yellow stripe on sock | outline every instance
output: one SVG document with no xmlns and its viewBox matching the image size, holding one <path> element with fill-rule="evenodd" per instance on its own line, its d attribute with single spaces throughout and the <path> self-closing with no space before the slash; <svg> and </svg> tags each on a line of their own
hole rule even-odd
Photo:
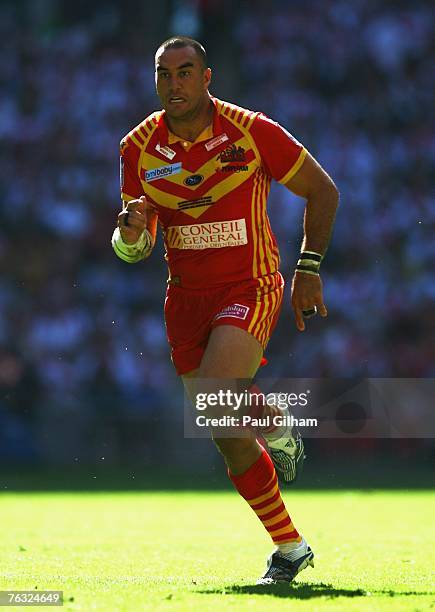
<svg viewBox="0 0 435 612">
<path fill-rule="evenodd" d="M 267 520 L 263 520 L 262 522 L 265 527 L 269 527 L 274 525 L 280 522 L 289 516 L 287 510 L 285 509 L 276 516 L 272 518 Z"/>
<path fill-rule="evenodd" d="M 263 508 L 258 510 L 254 510 L 259 518 L 261 518 L 261 516 L 264 516 L 271 512 L 277 508 L 283 503 L 281 497 L 279 497 L 276 501 Z"/>
<path fill-rule="evenodd" d="M 269 531 L 269 533 L 272 538 L 289 533 L 295 530 L 293 523 L 289 523 L 291 524 L 287 526 L 282 528 L 275 531 Z M 290 538 L 289 541 L 293 541 Z"/>
<path fill-rule="evenodd" d="M 262 503 L 275 495 L 278 490 L 278 481 L 273 488 L 268 492 L 256 498 L 247 500 L 250 505 L 253 506 Z"/>
</svg>

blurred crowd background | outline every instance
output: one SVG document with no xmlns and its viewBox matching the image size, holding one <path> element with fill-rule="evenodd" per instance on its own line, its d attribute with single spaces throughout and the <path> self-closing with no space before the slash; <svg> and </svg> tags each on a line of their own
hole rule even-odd
<svg viewBox="0 0 435 612">
<path fill-rule="evenodd" d="M 41 0 L 16 2 L 0 1 L 0 75 L 2 92 L 0 109 L 0 461 L 13 462 L 123 461 L 155 457 L 157 449 L 174 447 L 174 433 L 183 420 L 183 395 L 169 358 L 162 313 L 166 276 L 161 239 L 148 262 L 131 266 L 116 259 L 109 242 L 119 209 L 118 144 L 122 136 L 160 105 L 154 91 L 153 58 L 158 43 L 177 32 L 199 38 L 207 48 L 214 77 L 211 92 L 218 97 L 267 113 L 300 139 L 333 177 L 341 193 L 341 204 L 332 243 L 322 268 L 329 318 L 325 321 L 311 321 L 305 334 L 296 333 L 288 298 L 270 348 L 264 376 L 307 377 L 432 377 L 435 370 L 434 325 L 435 115 L 435 36 L 435 12 L 432 2 L 373 0 L 280 0 L 233 2 L 227 0 L 98 2 Z M 281 248 L 283 273 L 289 280 L 298 255 L 302 232 L 303 202 L 278 185 L 271 192 L 269 212 Z M 413 406 L 414 419 L 419 419 L 418 406 Z"/>
</svg>

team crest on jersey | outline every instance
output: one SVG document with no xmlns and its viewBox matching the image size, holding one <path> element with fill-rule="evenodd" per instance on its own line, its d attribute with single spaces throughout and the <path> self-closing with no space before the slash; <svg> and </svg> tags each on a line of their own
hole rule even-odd
<svg viewBox="0 0 435 612">
<path fill-rule="evenodd" d="M 145 171 L 145 178 L 146 182 L 150 182 L 159 179 L 166 178 L 172 175 L 180 173 L 182 169 L 182 164 L 183 163 L 179 162 L 174 164 L 163 166 L 153 169 Z"/>
<path fill-rule="evenodd" d="M 245 150 L 242 146 L 237 147 L 233 144 L 229 146 L 218 155 L 216 159 L 222 163 L 235 162 L 245 162 L 246 160 L 245 154 Z"/>
</svg>

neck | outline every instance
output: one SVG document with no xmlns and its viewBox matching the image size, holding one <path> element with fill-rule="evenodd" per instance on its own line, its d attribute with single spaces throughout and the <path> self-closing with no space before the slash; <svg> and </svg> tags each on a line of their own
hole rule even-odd
<svg viewBox="0 0 435 612">
<path fill-rule="evenodd" d="M 212 121 L 214 106 L 208 94 L 202 99 L 197 108 L 194 109 L 189 117 L 176 118 L 170 117 L 166 114 L 165 118 L 170 131 L 184 140 L 193 142 Z"/>
</svg>

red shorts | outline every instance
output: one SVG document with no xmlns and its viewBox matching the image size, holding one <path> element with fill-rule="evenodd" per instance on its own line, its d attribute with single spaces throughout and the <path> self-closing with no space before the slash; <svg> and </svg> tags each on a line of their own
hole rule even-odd
<svg viewBox="0 0 435 612">
<path fill-rule="evenodd" d="M 270 275 L 224 286 L 220 288 L 205 291 L 187 289 L 174 285 L 168 285 L 165 303 L 165 318 L 167 335 L 171 350 L 171 358 L 179 376 L 199 367 L 212 330 L 219 325 L 232 325 L 245 330 L 254 336 L 265 349 L 278 319 L 283 297 L 284 283 L 282 275 L 278 272 Z"/>
</svg>

